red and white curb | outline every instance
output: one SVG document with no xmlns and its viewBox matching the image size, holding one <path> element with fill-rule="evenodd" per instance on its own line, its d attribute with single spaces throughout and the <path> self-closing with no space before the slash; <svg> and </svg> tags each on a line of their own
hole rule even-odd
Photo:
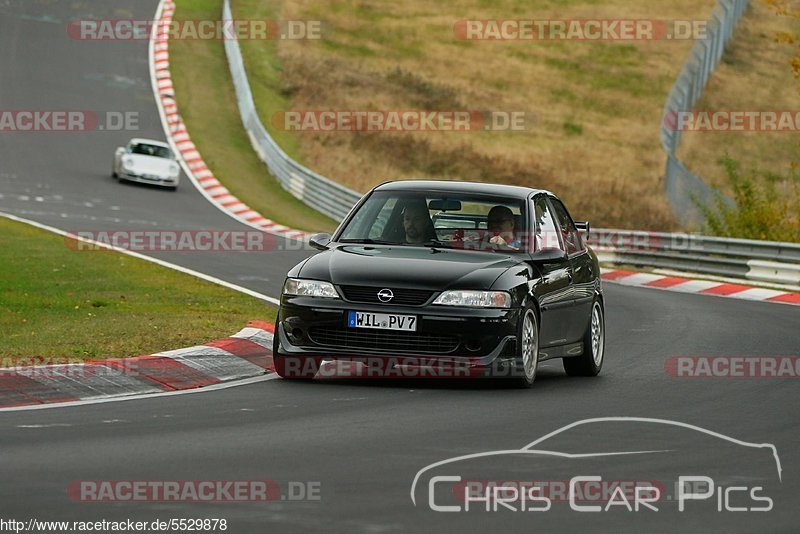
<svg viewBox="0 0 800 534">
<path fill-rule="evenodd" d="M 258 230 L 288 238 L 306 241 L 310 234 L 284 226 L 264 217 L 234 196 L 219 181 L 208 167 L 192 141 L 186 127 L 179 113 L 169 67 L 169 29 L 176 7 L 172 0 L 161 0 L 155 19 L 162 23 L 154 25 L 154 34 L 151 38 L 149 56 L 152 83 L 163 126 L 169 142 L 172 147 L 182 158 L 181 164 L 185 173 L 202 194 L 215 206 L 235 219 Z"/>
<path fill-rule="evenodd" d="M 197 346 L 126 359 L 110 359 L 79 364 L 48 365 L 0 369 L 0 409 L 98 399 L 107 399 L 201 388 L 224 382 L 255 377 L 274 371 L 272 355 L 273 324 L 254 320 L 245 328 L 233 336 Z"/>
<path fill-rule="evenodd" d="M 795 293 L 723 282 L 664 275 L 624 270 L 616 270 L 601 268 L 603 280 L 623 285 L 645 287 L 687 293 L 701 294 L 756 301 L 761 301 L 794 305 L 800 305 L 800 293 Z"/>
</svg>

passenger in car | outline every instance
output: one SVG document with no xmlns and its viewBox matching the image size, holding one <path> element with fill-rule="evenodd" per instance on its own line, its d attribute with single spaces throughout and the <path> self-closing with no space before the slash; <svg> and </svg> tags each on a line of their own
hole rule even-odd
<svg viewBox="0 0 800 534">
<path fill-rule="evenodd" d="M 487 218 L 487 226 L 488 232 L 491 237 L 488 242 L 495 245 L 504 246 L 515 249 L 519 249 L 521 245 L 520 241 L 515 236 L 515 220 L 514 215 L 511 209 L 505 206 L 497 205 L 490 209 Z"/>
</svg>

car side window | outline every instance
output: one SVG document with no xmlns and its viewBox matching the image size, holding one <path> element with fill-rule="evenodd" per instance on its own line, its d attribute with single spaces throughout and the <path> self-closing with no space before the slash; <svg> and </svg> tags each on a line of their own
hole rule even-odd
<svg viewBox="0 0 800 534">
<path fill-rule="evenodd" d="M 567 254 L 573 254 L 584 250 L 584 246 L 579 232 L 563 204 L 555 198 L 551 198 L 551 202 L 558 222 L 561 233 L 567 249 Z"/>
<path fill-rule="evenodd" d="M 375 221 L 375 212 L 378 207 L 376 206 L 369 206 L 366 208 L 359 209 L 354 215 L 348 226 L 339 238 L 342 239 L 347 239 L 356 238 L 366 232 Z"/>
<path fill-rule="evenodd" d="M 537 196 L 533 202 L 534 206 L 535 228 L 535 250 L 554 249 L 564 250 L 563 246 L 559 237 L 559 233 L 548 203 L 545 196 Z"/>
<path fill-rule="evenodd" d="M 397 202 L 397 198 L 391 198 L 384 204 L 379 213 L 378 213 L 374 222 L 368 233 L 368 237 L 372 239 L 377 239 L 382 237 L 386 226 L 395 207 Z"/>
</svg>

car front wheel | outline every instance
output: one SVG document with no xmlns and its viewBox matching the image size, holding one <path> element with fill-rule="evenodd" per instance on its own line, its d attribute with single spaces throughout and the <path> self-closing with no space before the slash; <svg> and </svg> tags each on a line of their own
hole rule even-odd
<svg viewBox="0 0 800 534">
<path fill-rule="evenodd" d="M 296 380 L 309 380 L 313 379 L 319 370 L 322 362 L 320 358 L 314 357 L 298 357 L 273 354 L 273 360 L 276 373 L 282 378 Z"/>
<path fill-rule="evenodd" d="M 512 381 L 514 386 L 522 388 L 527 388 L 531 387 L 535 379 L 539 361 L 539 333 L 537 317 L 535 311 L 531 308 L 527 308 L 522 318 L 518 333 L 516 361 Z"/>
<path fill-rule="evenodd" d="M 300 357 L 283 355 L 279 353 L 280 344 L 277 330 L 280 326 L 276 326 L 276 331 L 273 338 L 273 364 L 276 372 L 281 378 L 299 380 L 311 380 L 318 372 L 323 359 L 316 357 Z"/>
</svg>

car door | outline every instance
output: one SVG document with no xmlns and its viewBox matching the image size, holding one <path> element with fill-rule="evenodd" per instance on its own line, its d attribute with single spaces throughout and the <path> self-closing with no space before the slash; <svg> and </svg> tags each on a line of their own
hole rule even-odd
<svg viewBox="0 0 800 534">
<path fill-rule="evenodd" d="M 584 333 L 588 324 L 594 297 L 594 263 L 582 238 L 566 208 L 560 200 L 554 197 L 549 198 L 566 249 L 571 269 L 572 279 L 571 283 L 572 287 L 573 310 L 565 324 L 566 336 L 569 343 L 580 340 Z"/>
<path fill-rule="evenodd" d="M 554 215 L 545 195 L 537 195 L 531 202 L 534 221 L 531 226 L 535 233 L 531 249 L 531 261 L 541 274 L 542 280 L 536 287 L 535 294 L 540 306 L 541 314 L 540 339 L 542 348 L 567 343 L 567 333 L 564 326 L 569 317 L 572 305 L 571 282 L 572 278 L 571 265 Z"/>
</svg>

